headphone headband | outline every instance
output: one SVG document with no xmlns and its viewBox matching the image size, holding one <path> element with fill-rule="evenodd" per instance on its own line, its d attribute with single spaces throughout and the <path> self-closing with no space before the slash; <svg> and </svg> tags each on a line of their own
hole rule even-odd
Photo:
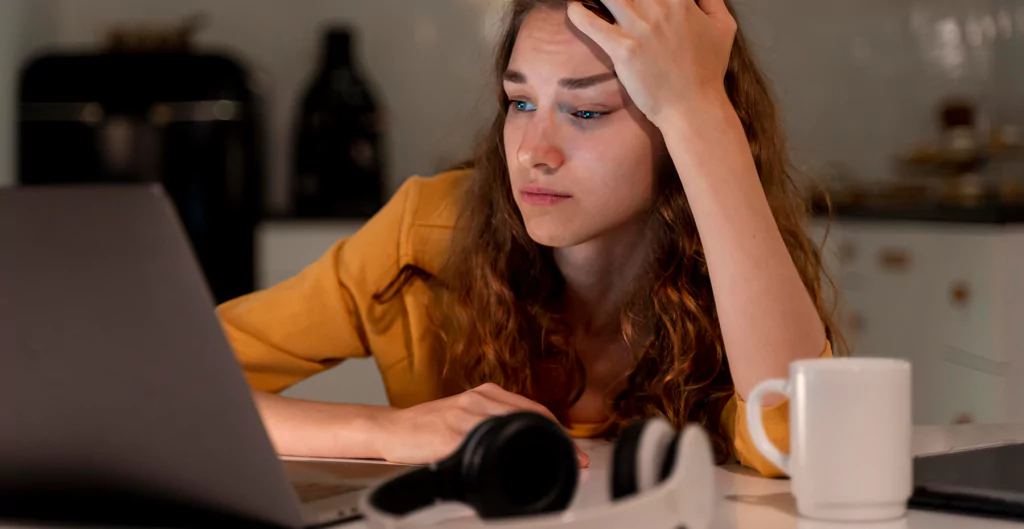
<svg viewBox="0 0 1024 529">
<path fill-rule="evenodd" d="M 683 430 L 677 443 L 673 443 L 675 451 L 674 463 L 668 478 L 647 490 L 612 502 L 576 510 L 571 507 L 568 511 L 489 520 L 473 517 L 446 520 L 443 527 L 469 529 L 591 529 L 595 527 L 638 527 L 657 529 L 671 529 L 682 525 L 690 529 L 705 529 L 709 527 L 715 510 L 714 467 L 711 442 L 703 428 L 697 425 L 688 425 Z M 406 515 L 387 511 L 371 500 L 379 491 L 400 480 L 424 469 L 416 469 L 390 482 L 379 485 L 363 497 L 361 508 L 370 527 L 376 529 L 405 529 L 417 526 Z"/>
</svg>

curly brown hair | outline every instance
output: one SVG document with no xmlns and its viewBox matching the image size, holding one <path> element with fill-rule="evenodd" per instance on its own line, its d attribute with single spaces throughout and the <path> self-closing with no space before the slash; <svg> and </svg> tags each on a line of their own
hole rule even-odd
<svg viewBox="0 0 1024 529">
<path fill-rule="evenodd" d="M 441 275 L 444 291 L 439 298 L 443 344 L 447 351 L 446 377 L 462 390 L 490 381 L 545 404 L 564 421 L 585 387 L 586 371 L 574 349 L 564 304 L 564 283 L 549 249 L 530 239 L 512 193 L 502 131 L 510 102 L 500 86 L 521 26 L 528 13 L 540 7 L 564 9 L 569 0 L 512 0 L 502 41 L 498 45 L 494 74 L 498 87 L 496 116 L 474 159 L 462 166 L 473 170 L 454 235 L 451 255 Z M 622 335 L 635 354 L 635 363 L 625 376 L 625 390 L 606 398 L 611 425 L 620 425 L 637 417 L 664 416 L 677 427 L 694 420 L 706 427 L 714 442 L 719 461 L 730 454 L 720 415 L 734 391 L 702 244 L 679 177 L 670 162 L 656 178 L 655 200 L 648 223 L 654 240 L 645 275 L 634 285 L 634 295 L 621 314 Z M 751 56 L 741 31 L 737 33 L 725 79 L 726 91 L 742 122 L 766 196 L 786 245 L 833 342 L 837 337 L 830 307 L 823 294 L 821 254 L 803 231 L 808 209 L 792 180 L 777 113 L 766 82 Z M 598 0 L 586 0 L 582 3 L 607 21 L 615 22 L 611 14 Z"/>
</svg>

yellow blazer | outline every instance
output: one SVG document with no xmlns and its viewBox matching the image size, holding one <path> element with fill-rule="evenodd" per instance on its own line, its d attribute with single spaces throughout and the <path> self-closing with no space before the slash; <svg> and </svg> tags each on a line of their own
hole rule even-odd
<svg viewBox="0 0 1024 529">
<path fill-rule="evenodd" d="M 444 358 L 428 314 L 433 293 L 423 281 L 412 281 L 392 300 L 381 304 L 370 299 L 386 287 L 405 265 L 413 265 L 436 275 L 447 257 L 462 190 L 470 172 L 453 171 L 430 178 L 412 177 L 404 184 L 386 206 L 353 236 L 336 243 L 319 259 L 296 276 L 273 287 L 226 302 L 216 310 L 251 387 L 275 393 L 351 358 L 373 356 L 381 373 L 391 406 L 404 408 L 444 397 L 441 380 Z M 724 409 L 723 420 L 738 461 L 768 476 L 782 476 L 781 471 L 763 457 L 753 445 L 745 423 L 745 403 L 735 394 Z M 788 402 L 763 410 L 766 433 L 782 451 L 788 451 Z M 575 424 L 569 431 L 575 437 L 589 437 L 600 433 L 601 424 Z M 824 356 L 831 356 L 831 348 L 826 344 Z"/>
</svg>

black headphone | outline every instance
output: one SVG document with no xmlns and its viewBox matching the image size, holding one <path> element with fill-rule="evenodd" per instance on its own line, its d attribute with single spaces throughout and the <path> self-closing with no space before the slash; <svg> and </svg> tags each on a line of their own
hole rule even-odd
<svg viewBox="0 0 1024 529">
<path fill-rule="evenodd" d="M 555 526 L 594 523 L 597 516 L 604 520 L 620 506 L 632 504 L 631 512 L 653 522 L 670 520 L 673 528 L 681 522 L 682 512 L 668 512 L 662 505 L 670 503 L 640 494 L 661 487 L 663 496 L 678 493 L 682 486 L 681 467 L 687 466 L 688 482 L 702 481 L 705 490 L 691 497 L 713 504 L 707 492 L 713 489 L 710 442 L 700 426 L 689 426 L 681 435 L 665 419 L 657 418 L 633 422 L 623 429 L 615 445 L 611 467 L 611 503 L 609 512 L 563 520 L 557 514 L 566 510 L 576 492 L 579 470 L 575 446 L 561 426 L 541 415 L 529 411 L 489 418 L 472 430 L 456 451 L 442 461 L 409 472 L 376 486 L 363 499 L 363 512 L 372 527 L 399 527 L 403 517 L 442 501 L 455 501 L 471 507 L 483 522 L 525 517 L 534 525 L 545 520 Z"/>
</svg>

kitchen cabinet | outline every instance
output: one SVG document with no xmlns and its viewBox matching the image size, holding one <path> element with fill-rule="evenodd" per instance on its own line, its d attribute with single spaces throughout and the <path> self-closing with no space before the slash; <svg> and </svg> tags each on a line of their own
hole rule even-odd
<svg viewBox="0 0 1024 529">
<path fill-rule="evenodd" d="M 826 267 L 839 288 L 839 321 L 854 355 L 905 358 L 913 364 L 913 413 L 916 424 L 939 424 L 960 421 L 995 423 L 1024 421 L 1022 384 L 1024 363 L 1024 225 L 1008 224 L 923 222 L 889 220 L 833 220 L 822 249 Z M 814 221 L 810 231 L 820 244 L 825 231 L 825 221 Z"/>
</svg>

